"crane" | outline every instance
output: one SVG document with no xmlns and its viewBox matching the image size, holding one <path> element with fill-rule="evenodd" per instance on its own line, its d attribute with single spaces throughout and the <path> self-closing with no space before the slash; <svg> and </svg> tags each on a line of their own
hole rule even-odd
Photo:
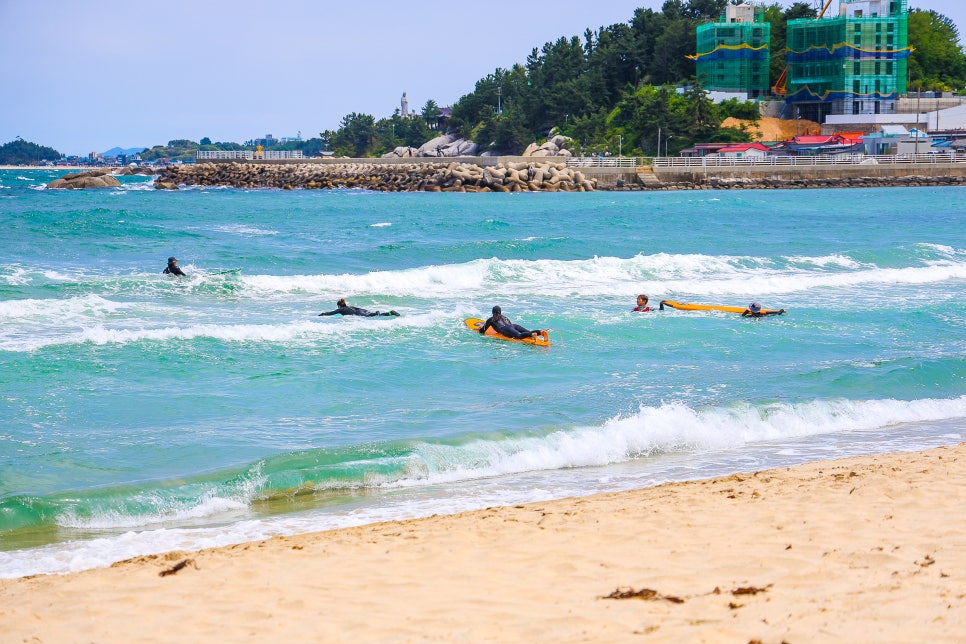
<svg viewBox="0 0 966 644">
<path fill-rule="evenodd" d="M 772 89 L 773 93 L 777 94 L 785 97 L 787 89 L 787 75 L 788 69 L 786 65 Z M 817 17 L 822 18 L 830 6 L 833 0 L 826 0 L 824 5 L 820 11 Z"/>
</svg>

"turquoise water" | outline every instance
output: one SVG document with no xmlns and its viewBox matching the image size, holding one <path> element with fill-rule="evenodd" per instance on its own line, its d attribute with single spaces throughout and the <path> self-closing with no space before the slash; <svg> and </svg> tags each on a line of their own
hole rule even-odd
<svg viewBox="0 0 966 644">
<path fill-rule="evenodd" d="M 918 449 L 961 442 L 966 428 L 966 188 L 551 194 L 384 194 L 354 191 L 153 190 L 144 177 L 125 178 L 119 190 L 44 191 L 59 172 L 1 171 L 0 220 L 5 237 L 0 264 L 0 577 L 84 569 L 141 554 L 225 544 L 276 535 L 650 485 L 851 455 Z M 550 349 L 483 338 L 462 326 L 464 317 L 484 316 L 495 303 L 520 325 L 552 329 Z M 678 301 L 785 308 L 788 315 L 757 320 L 715 312 L 630 312 L 638 292 Z M 352 305 L 401 312 L 400 318 L 317 317 L 344 295 Z M 168 255 L 176 255 L 188 278 L 161 276 Z"/>
</svg>

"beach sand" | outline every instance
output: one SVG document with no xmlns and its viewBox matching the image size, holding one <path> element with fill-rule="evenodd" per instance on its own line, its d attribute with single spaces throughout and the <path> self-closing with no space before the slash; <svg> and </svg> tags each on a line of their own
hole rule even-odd
<svg viewBox="0 0 966 644">
<path fill-rule="evenodd" d="M 362 641 L 563 642 L 964 642 L 966 632 L 966 443 L 923 452 L 853 458 L 619 493 L 380 524 L 194 552 L 141 557 L 108 567 L 69 575 L 0 580 L 0 639 L 6 642 Z"/>
</svg>

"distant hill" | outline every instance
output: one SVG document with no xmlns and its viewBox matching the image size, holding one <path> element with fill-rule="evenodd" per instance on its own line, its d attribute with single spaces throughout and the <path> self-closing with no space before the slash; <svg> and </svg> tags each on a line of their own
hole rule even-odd
<svg viewBox="0 0 966 644">
<path fill-rule="evenodd" d="M 0 145 L 0 165 L 30 165 L 45 161 L 55 161 L 61 158 L 61 153 L 51 148 L 37 145 L 37 144 L 25 141 L 18 136 L 14 141 Z"/>
<path fill-rule="evenodd" d="M 115 147 L 101 154 L 106 158 L 115 158 L 123 155 L 132 156 L 140 153 L 146 149 L 146 147 L 130 148 L 124 149 L 117 147 Z"/>
</svg>

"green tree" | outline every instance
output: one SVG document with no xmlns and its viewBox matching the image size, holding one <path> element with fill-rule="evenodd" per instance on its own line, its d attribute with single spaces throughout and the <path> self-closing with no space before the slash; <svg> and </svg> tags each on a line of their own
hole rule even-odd
<svg viewBox="0 0 966 644">
<path fill-rule="evenodd" d="M 320 138 L 311 138 L 303 142 L 301 149 L 305 157 L 320 157 L 322 152 L 325 148 L 323 140 Z"/>
<path fill-rule="evenodd" d="M 966 85 L 966 56 L 959 42 L 959 33 L 955 24 L 947 17 L 932 10 L 928 11 L 914 9 L 909 12 L 908 23 L 909 43 L 914 49 L 909 59 L 909 78 L 911 86 L 937 90 L 963 89 Z"/>
<path fill-rule="evenodd" d="M 15 140 L 0 146 L 0 164 L 9 165 L 32 165 L 47 161 L 55 161 L 63 157 L 61 153 L 52 148 L 25 141 L 17 136 Z"/>
<path fill-rule="evenodd" d="M 729 117 L 756 122 L 760 120 L 761 115 L 758 104 L 753 101 L 741 101 L 736 98 L 731 98 L 721 102 L 717 106 L 721 116 L 725 119 Z"/>
<path fill-rule="evenodd" d="M 434 127 L 442 113 L 437 103 L 430 98 L 423 107 L 421 112 L 421 116 L 430 127 Z"/>
<path fill-rule="evenodd" d="M 344 117 L 332 141 L 333 148 L 337 155 L 358 158 L 366 157 L 375 140 L 377 133 L 374 116 L 352 112 Z"/>
</svg>

